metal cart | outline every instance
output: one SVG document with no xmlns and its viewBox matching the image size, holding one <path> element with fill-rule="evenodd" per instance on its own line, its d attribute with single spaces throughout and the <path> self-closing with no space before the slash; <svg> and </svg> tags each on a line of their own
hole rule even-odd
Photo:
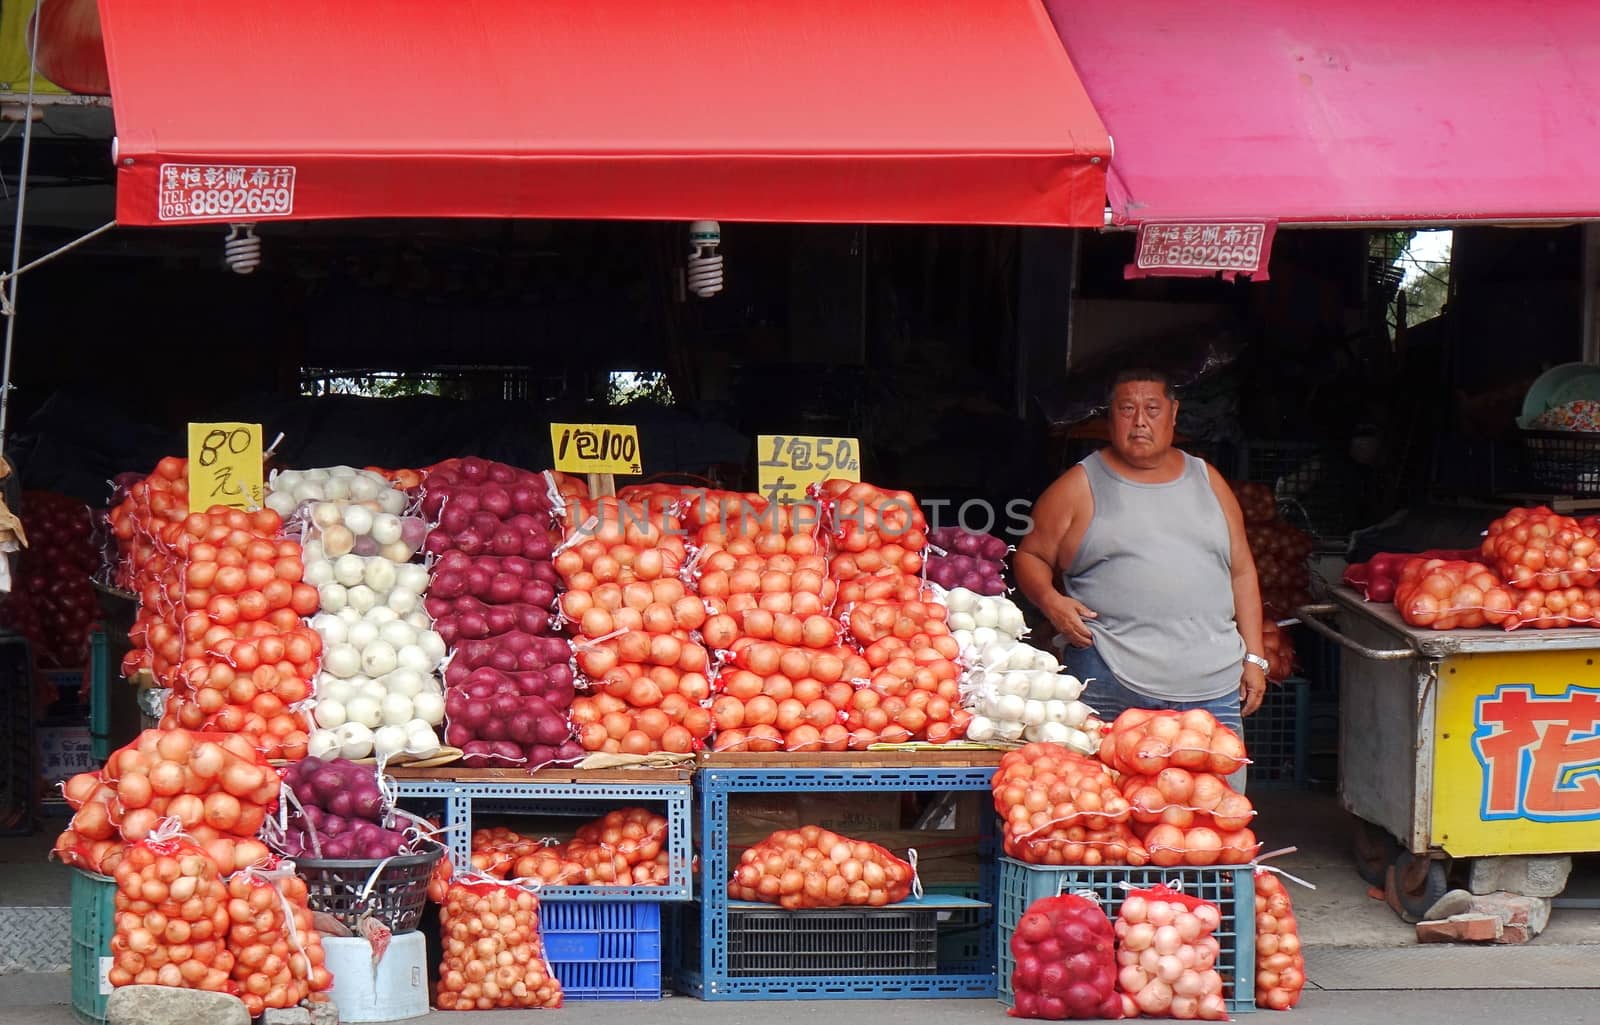
<svg viewBox="0 0 1600 1025">
<path fill-rule="evenodd" d="M 1435 631 L 1407 626 L 1390 603 L 1367 603 L 1357 592 L 1338 587 L 1329 602 L 1299 609 L 1304 625 L 1346 649 L 1340 669 L 1340 792 L 1343 805 L 1365 823 L 1357 838 L 1358 869 L 1371 884 L 1384 885 L 1389 867 L 1395 868 L 1398 900 L 1408 916 L 1421 916 L 1444 891 L 1450 859 L 1600 851 L 1600 628 Z"/>
</svg>

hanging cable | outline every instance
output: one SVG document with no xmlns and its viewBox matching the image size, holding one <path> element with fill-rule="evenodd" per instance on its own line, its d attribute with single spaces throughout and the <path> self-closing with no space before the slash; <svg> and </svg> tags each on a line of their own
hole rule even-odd
<svg viewBox="0 0 1600 1025">
<path fill-rule="evenodd" d="M 37 56 L 42 0 L 35 0 L 34 13 L 30 23 L 29 55 L 30 59 L 29 79 L 23 126 L 23 138 L 20 167 L 18 200 L 14 226 L 10 275 L 8 279 L 3 312 L 6 319 L 3 360 L 3 366 L 0 370 L 0 457 L 4 456 L 10 400 L 13 345 L 14 345 L 18 280 L 17 274 L 21 263 L 21 252 L 32 137 L 37 75 Z"/>
<path fill-rule="evenodd" d="M 690 226 L 690 248 L 687 264 L 687 289 L 701 298 L 708 298 L 723 290 L 723 258 L 717 251 L 720 241 L 720 227 L 717 221 L 693 221 Z"/>
<path fill-rule="evenodd" d="M 261 239 L 254 234 L 255 223 L 230 224 L 230 230 L 224 242 L 224 262 L 234 272 L 241 275 L 250 274 L 258 268 L 261 262 Z"/>
</svg>

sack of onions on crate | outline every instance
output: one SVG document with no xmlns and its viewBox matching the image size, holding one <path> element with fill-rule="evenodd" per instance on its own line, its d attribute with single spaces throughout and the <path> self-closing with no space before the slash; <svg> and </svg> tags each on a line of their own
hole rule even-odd
<svg viewBox="0 0 1600 1025">
<path fill-rule="evenodd" d="M 912 863 L 898 858 L 879 845 L 850 839 L 811 824 L 794 830 L 779 830 L 744 852 L 727 886 L 730 899 L 776 904 L 788 910 L 852 906 L 880 907 L 906 900 L 917 886 Z"/>
<path fill-rule="evenodd" d="M 1123 998 L 1117 987 L 1115 939 L 1110 921 L 1096 900 L 1071 893 L 1037 900 L 1026 909 L 1009 941 L 1014 963 L 1011 984 L 1015 1002 L 1009 1013 L 1012 1017 L 1051 1020 L 1082 1019 L 1117 1019 L 1123 1016 Z"/>
</svg>

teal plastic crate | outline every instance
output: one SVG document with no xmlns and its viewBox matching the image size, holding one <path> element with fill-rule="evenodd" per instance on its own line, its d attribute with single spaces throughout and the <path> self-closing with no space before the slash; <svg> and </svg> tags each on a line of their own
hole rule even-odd
<svg viewBox="0 0 1600 1025">
<path fill-rule="evenodd" d="M 1308 781 L 1308 761 L 1310 749 L 1311 703 L 1309 680 L 1292 676 L 1280 684 L 1269 684 L 1261 707 L 1243 722 L 1243 738 L 1250 761 L 1246 789 L 1277 790 L 1306 788 Z"/>
<path fill-rule="evenodd" d="M 540 909 L 540 929 L 546 957 L 567 1001 L 636 1001 L 659 1000 L 662 995 L 661 903 L 637 902 L 544 901 Z"/>
<path fill-rule="evenodd" d="M 1255 916 L 1253 869 L 1248 866 L 1196 868 L 1186 867 L 1164 868 L 1151 866 L 1043 867 L 1002 858 L 1000 862 L 1000 893 L 998 913 L 998 995 L 1007 1008 L 1014 1005 L 1011 978 L 1015 966 L 1009 943 L 1023 914 L 1036 900 L 1086 890 L 1093 892 L 1110 919 L 1116 918 L 1127 889 L 1146 887 L 1165 882 L 1187 894 L 1217 905 L 1222 923 L 1214 935 L 1221 949 L 1215 966 L 1224 983 L 1224 994 L 1230 1013 L 1254 1012 Z M 1243 985 L 1239 984 L 1240 965 L 1243 972 Z"/>
<path fill-rule="evenodd" d="M 103 982 L 111 959 L 110 945 L 114 930 L 116 884 L 112 878 L 73 868 L 70 888 L 71 910 L 70 936 L 71 950 L 70 973 L 71 999 L 75 1018 L 86 1025 L 105 1025 L 109 986 Z"/>
</svg>

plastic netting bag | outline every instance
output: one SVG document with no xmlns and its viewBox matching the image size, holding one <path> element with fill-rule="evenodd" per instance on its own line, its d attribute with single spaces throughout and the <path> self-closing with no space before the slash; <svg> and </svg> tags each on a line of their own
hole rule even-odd
<svg viewBox="0 0 1600 1025">
<path fill-rule="evenodd" d="M 813 825 L 777 832 L 744 852 L 728 886 L 729 898 L 775 904 L 790 910 L 846 906 L 882 906 L 906 900 L 914 891 L 921 894 L 913 863 L 896 857 L 880 845 L 850 839 Z"/>
<path fill-rule="evenodd" d="M 502 881 L 479 876 L 458 876 L 447 885 L 439 913 L 442 949 L 436 1004 L 440 1010 L 470 1010 L 560 1008 L 563 1002 L 562 989 L 545 958 L 539 924 L 540 903 L 536 893 L 521 880 Z"/>
<path fill-rule="evenodd" d="M 1103 909 L 1090 896 L 1062 895 L 1036 900 L 1021 917 L 1009 943 L 1014 962 L 1011 982 L 1014 995 L 1013 1017 L 1053 1020 L 1076 1019 L 1117 1019 L 1123 1017 L 1123 1002 L 1117 988 L 1114 931 Z"/>
<path fill-rule="evenodd" d="M 1228 1020 L 1223 991 L 1223 982 L 1215 967 L 1221 946 L 1213 935 L 1222 925 L 1218 906 L 1159 884 L 1151 888 L 1130 890 L 1122 903 L 1116 924 L 1118 977 L 1125 1017 L 1168 1017 L 1180 1019 Z"/>
</svg>

